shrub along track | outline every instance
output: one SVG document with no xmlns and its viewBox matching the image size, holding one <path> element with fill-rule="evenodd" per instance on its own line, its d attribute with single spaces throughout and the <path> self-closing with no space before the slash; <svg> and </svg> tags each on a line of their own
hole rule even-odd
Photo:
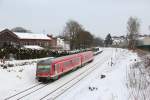
<svg viewBox="0 0 150 100">
<path fill-rule="evenodd" d="M 138 61 L 134 64 L 131 66 L 130 71 L 129 78 L 128 76 L 129 80 L 128 85 L 130 92 L 129 100 L 149 100 L 150 96 L 149 94 L 150 92 L 150 52 L 138 49 L 134 51 L 138 54 L 139 58 L 140 56 L 140 61 Z"/>
</svg>

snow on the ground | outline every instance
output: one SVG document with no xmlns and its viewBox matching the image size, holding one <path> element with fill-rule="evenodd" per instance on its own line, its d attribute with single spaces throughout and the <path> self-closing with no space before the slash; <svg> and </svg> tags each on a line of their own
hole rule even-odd
<svg viewBox="0 0 150 100">
<path fill-rule="evenodd" d="M 52 57 L 47 57 L 43 58 L 35 59 L 21 60 L 6 60 L 5 63 L 2 63 L 0 60 L 0 66 L 4 67 L 3 66 L 11 67 L 15 67 L 15 68 L 26 65 L 30 65 L 34 63 L 36 63 L 41 60 L 49 59 L 50 58 L 54 58 Z"/>
<path fill-rule="evenodd" d="M 0 86 L 0 98 L 6 97 L 11 95 L 10 94 L 16 93 L 18 91 L 24 89 L 22 88 L 26 88 L 36 83 L 37 83 L 35 79 L 35 64 L 30 64 L 32 65 L 28 65 L 15 68 L 14 67 L 12 68 L 4 69 L 0 68 L 0 81 L 1 79 Z"/>
<path fill-rule="evenodd" d="M 60 97 L 59 96 L 58 100 L 128 100 L 129 93 L 126 85 L 126 71 L 127 67 L 131 65 L 134 61 L 135 57 L 137 60 L 137 55 L 126 50 L 119 49 L 117 54 L 114 53 L 112 58 L 110 61 L 106 62 L 101 66 L 98 66 L 99 68 L 80 83 L 76 85 L 71 89 Z M 106 76 L 105 78 L 101 78 L 101 75 L 105 75 Z M 103 67 L 104 67 L 104 69 L 100 69 Z"/>
<path fill-rule="evenodd" d="M 36 63 L 37 61 L 46 59 L 48 58 L 42 58 L 40 59 L 23 60 L 18 60 L 10 61 L 6 61 L 6 65 L 11 64 L 13 64 L 14 67 L 10 67 L 10 68 L 8 67 L 7 69 L 3 69 L 3 67 L 0 67 L 0 100 L 1 100 L 6 97 L 8 97 L 13 94 L 25 89 L 34 85 L 38 83 L 36 79 L 35 80 L 36 68 Z M 19 66 L 20 65 L 22 66 Z"/>
<path fill-rule="evenodd" d="M 110 60 L 106 61 L 108 62 L 103 62 L 102 66 L 98 66 L 98 69 L 93 72 L 93 73 L 89 75 L 79 83 L 71 88 L 70 90 L 65 93 L 59 98 L 57 99 L 62 100 L 111 100 L 128 100 L 129 93 L 126 84 L 127 78 L 126 71 L 131 64 L 135 63 L 134 59 L 137 59 L 137 55 L 127 50 L 122 49 L 104 48 L 104 53 L 112 52 L 113 51 L 112 55 L 110 55 Z M 36 79 L 35 80 L 36 64 L 35 62 L 22 66 L 13 67 L 5 69 L 4 70 L 1 66 L 0 69 L 0 81 L 1 79 L 0 86 L 0 100 L 12 95 L 18 92 L 34 85 L 38 83 Z M 102 78 L 101 79 L 101 75 L 105 75 L 107 77 Z M 22 61 L 14 61 L 18 63 Z M 8 62 L 11 63 L 15 63 L 13 62 Z M 101 54 L 97 55 L 100 56 Z"/>
<path fill-rule="evenodd" d="M 143 52 L 141 56 L 141 52 L 140 54 L 139 52 L 140 60 L 136 61 L 136 63 L 135 63 L 131 66 L 128 68 L 128 78 L 127 85 L 129 89 L 130 94 L 129 99 L 130 100 L 150 100 L 150 57 L 148 52 L 148 54 L 144 52 L 144 54 Z"/>
<path fill-rule="evenodd" d="M 44 48 L 37 45 L 24 45 L 24 48 L 26 48 L 34 50 L 40 50 L 44 49 Z"/>
</svg>

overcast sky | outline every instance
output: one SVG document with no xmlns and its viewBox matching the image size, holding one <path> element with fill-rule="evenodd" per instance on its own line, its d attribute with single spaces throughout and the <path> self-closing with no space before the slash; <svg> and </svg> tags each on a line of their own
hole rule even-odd
<svg viewBox="0 0 150 100">
<path fill-rule="evenodd" d="M 61 33 L 64 27 L 66 22 L 71 19 L 76 21 L 80 23 L 85 29 L 89 31 L 93 34 L 100 37 L 104 38 L 109 32 L 113 35 L 121 35 L 126 34 L 126 29 L 128 18 L 131 16 L 135 16 L 140 19 L 141 29 L 140 33 L 146 33 L 146 34 L 150 33 L 149 29 L 148 31 L 148 27 L 150 24 L 150 0 L 0 0 L 0 30 L 1 30 L 5 28 L 12 28 L 18 26 L 24 27 L 36 33 L 43 33 L 43 32 L 52 34 L 57 35 Z"/>
</svg>

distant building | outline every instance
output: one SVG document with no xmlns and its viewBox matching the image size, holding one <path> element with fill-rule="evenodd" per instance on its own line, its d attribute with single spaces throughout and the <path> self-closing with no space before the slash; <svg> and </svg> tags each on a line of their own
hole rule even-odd
<svg viewBox="0 0 150 100">
<path fill-rule="evenodd" d="M 51 48 L 57 50 L 70 50 L 70 46 L 68 41 L 63 41 L 65 40 L 59 37 L 54 37 L 50 36 L 52 39 L 51 44 Z"/>
<path fill-rule="evenodd" d="M 146 36 L 147 37 L 139 37 L 138 40 L 138 44 L 136 45 L 141 46 L 150 46 L 150 37 Z"/>
<path fill-rule="evenodd" d="M 113 36 L 112 38 L 113 42 L 112 46 L 119 47 L 123 47 L 124 48 L 128 46 L 128 41 L 126 37 L 124 36 Z"/>
<path fill-rule="evenodd" d="M 142 49 L 149 50 L 150 52 L 150 36 L 148 35 L 144 35 L 140 37 L 139 36 L 137 43 L 137 47 Z"/>
<path fill-rule="evenodd" d="M 65 41 L 63 41 L 65 40 L 58 37 L 57 40 L 57 46 L 61 48 L 63 50 L 70 50 L 70 47 L 69 42 Z"/>
<path fill-rule="evenodd" d="M 6 44 L 9 45 L 18 46 L 31 45 L 35 45 L 43 47 L 50 47 L 51 45 L 51 43 L 52 39 L 46 35 L 45 34 L 41 34 L 27 33 L 23 33 L 13 32 L 8 29 L 6 29 L 0 32 L 0 47 L 2 47 Z"/>
</svg>

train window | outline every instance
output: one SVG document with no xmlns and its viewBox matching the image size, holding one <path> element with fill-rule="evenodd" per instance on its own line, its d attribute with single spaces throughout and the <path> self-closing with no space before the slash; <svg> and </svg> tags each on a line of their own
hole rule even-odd
<svg viewBox="0 0 150 100">
<path fill-rule="evenodd" d="M 65 62 L 62 64 L 65 66 L 67 66 L 67 63 Z"/>
<path fill-rule="evenodd" d="M 49 72 L 51 67 L 50 62 L 51 64 L 51 59 L 48 59 L 40 61 L 37 63 L 37 71 L 40 72 Z"/>
<path fill-rule="evenodd" d="M 46 59 L 48 60 L 43 60 L 38 62 L 38 64 L 43 65 L 49 65 L 51 61 L 51 59 Z"/>
<path fill-rule="evenodd" d="M 72 64 L 72 60 L 71 60 L 67 63 L 69 63 L 70 66 Z"/>
<path fill-rule="evenodd" d="M 78 58 L 78 62 L 80 62 L 80 58 Z"/>
<path fill-rule="evenodd" d="M 66 68 L 69 64 L 69 62 L 65 62 L 65 63 Z"/>
<path fill-rule="evenodd" d="M 76 64 L 78 62 L 78 58 L 76 58 L 75 60 Z"/>
<path fill-rule="evenodd" d="M 72 63 L 76 63 L 76 59 L 74 59 L 73 58 Z"/>
<path fill-rule="evenodd" d="M 38 65 L 37 68 L 38 70 L 36 71 L 41 72 L 49 72 L 50 70 L 50 65 Z"/>
<path fill-rule="evenodd" d="M 81 60 L 79 58 L 75 58 L 74 60 L 73 58 L 73 63 L 77 63 Z"/>
<path fill-rule="evenodd" d="M 64 67 L 66 67 L 70 65 L 71 65 L 71 59 L 70 61 L 64 62 Z"/>
<path fill-rule="evenodd" d="M 55 68 L 58 72 L 60 65 L 61 64 L 56 64 L 55 67 Z"/>
</svg>

